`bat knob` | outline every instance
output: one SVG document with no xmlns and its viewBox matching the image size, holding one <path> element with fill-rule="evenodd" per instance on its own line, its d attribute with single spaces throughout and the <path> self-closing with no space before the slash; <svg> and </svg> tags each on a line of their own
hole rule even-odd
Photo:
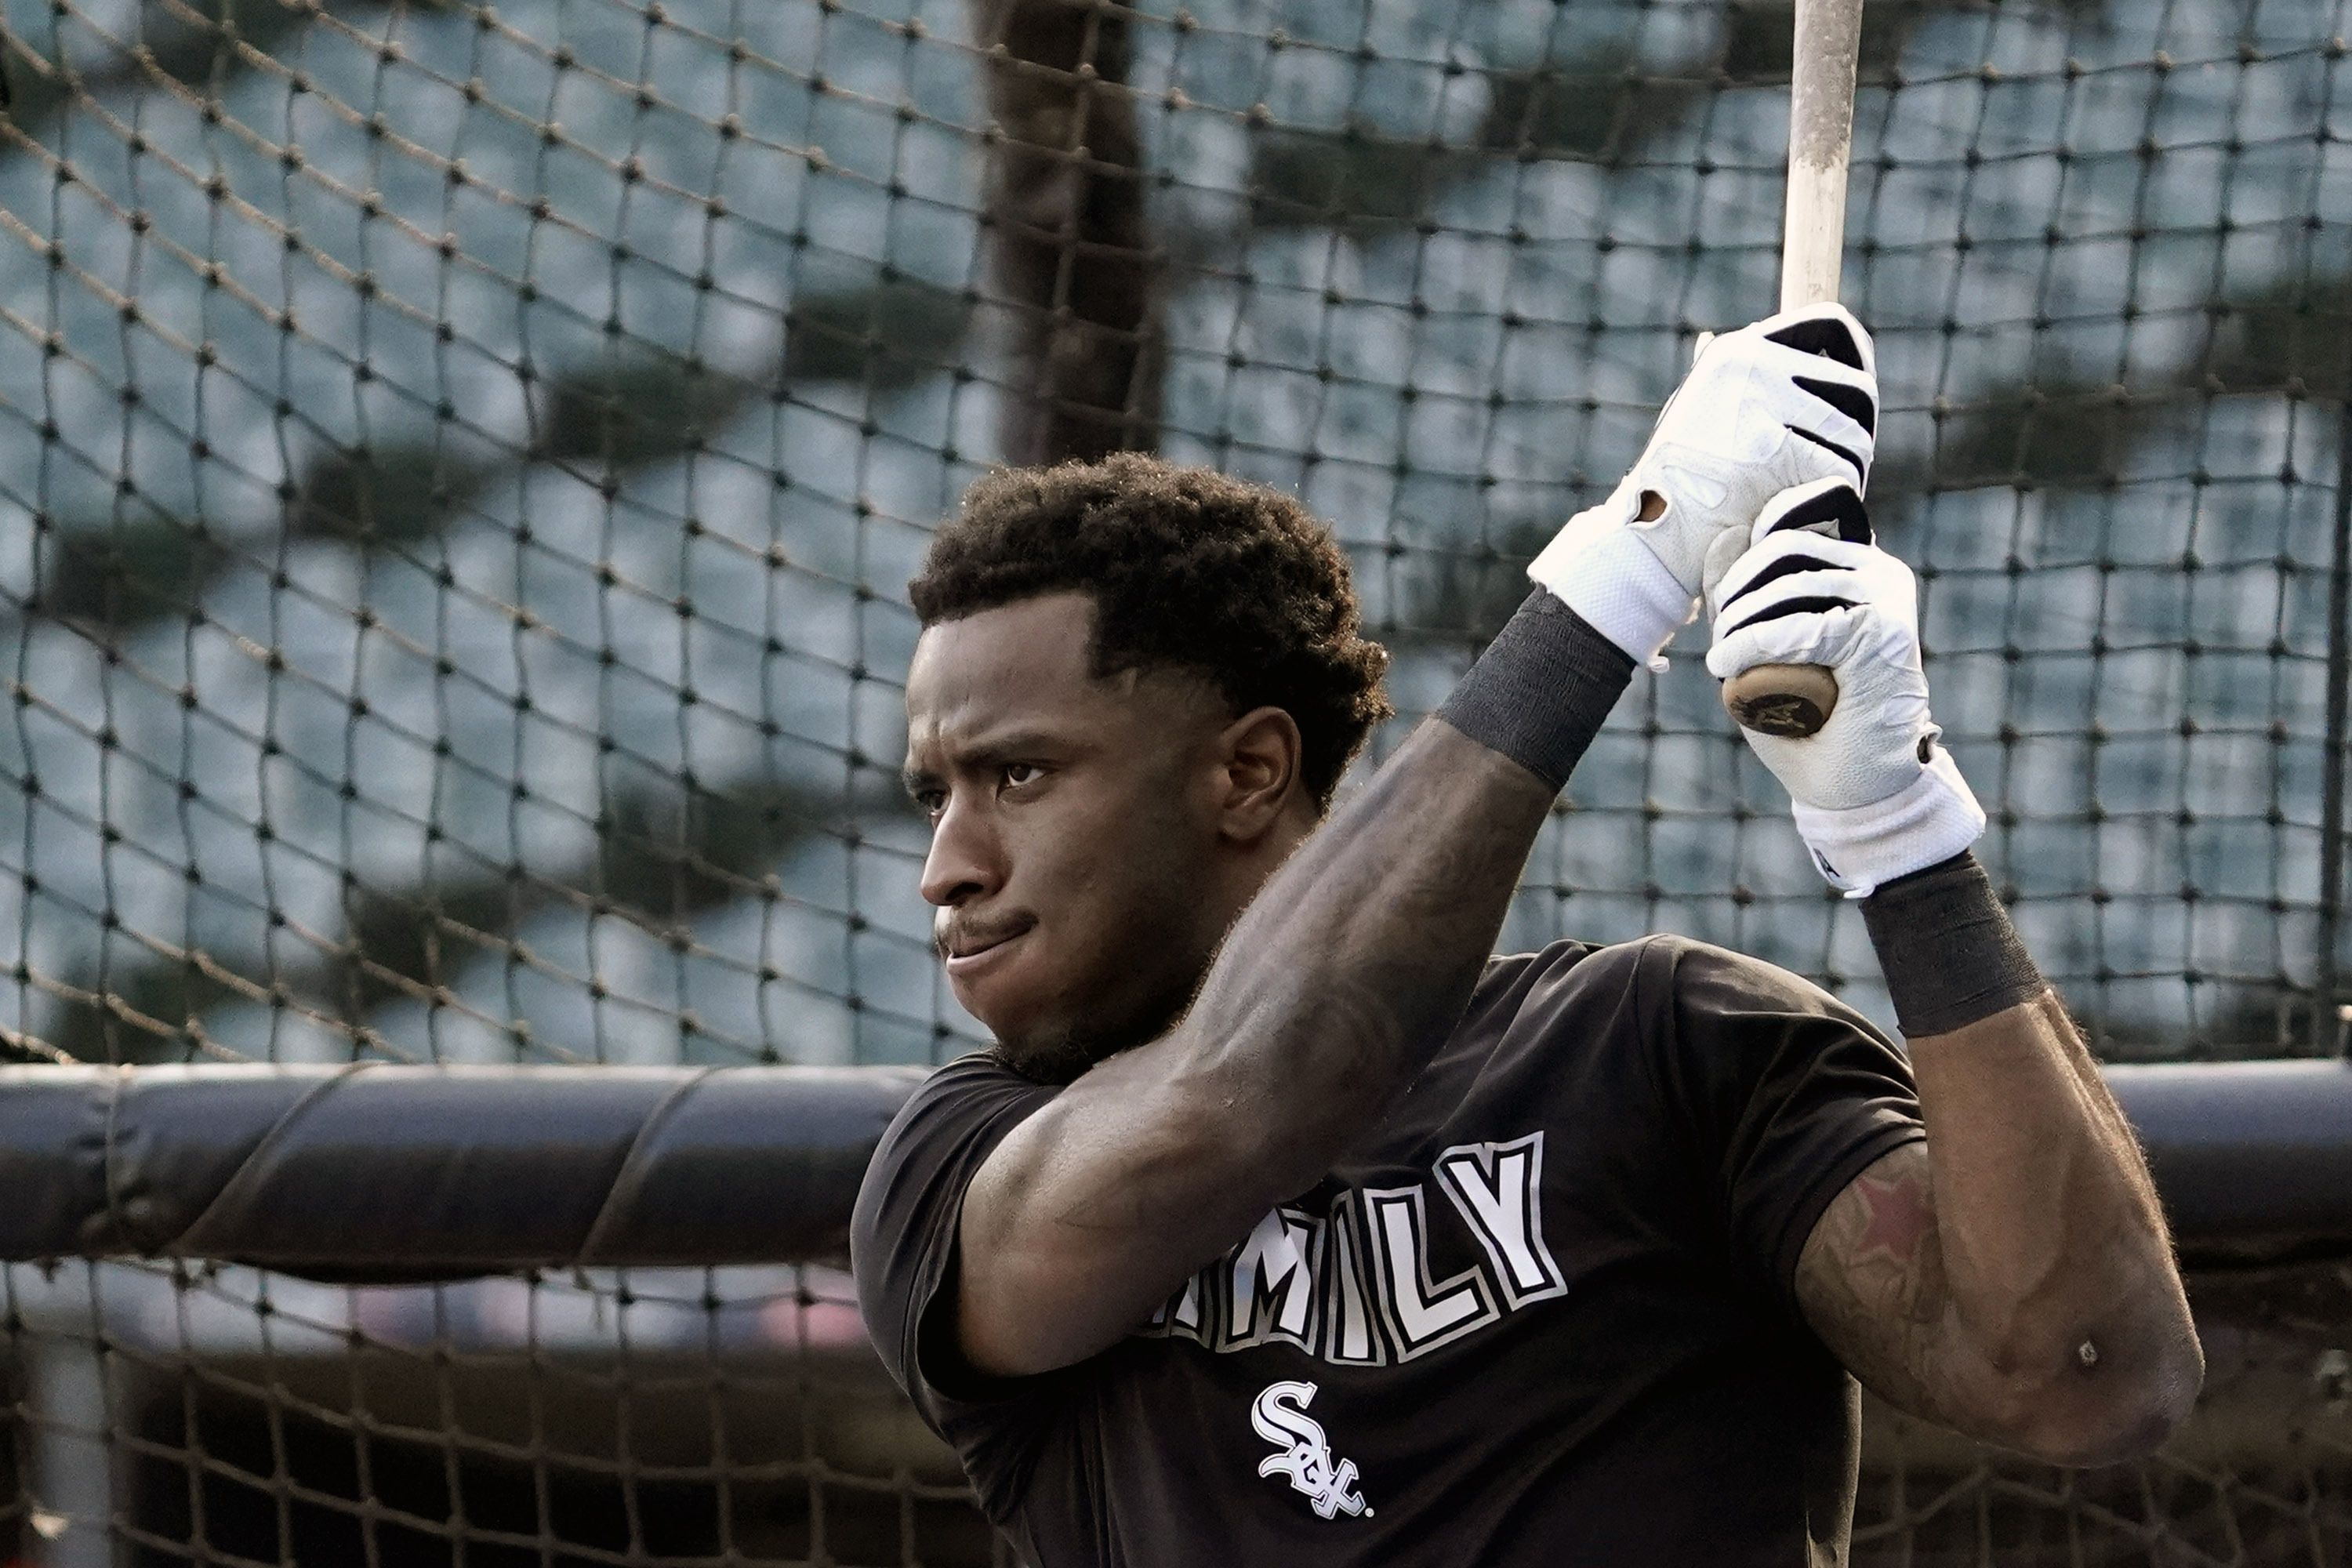
<svg viewBox="0 0 2352 1568">
<path fill-rule="evenodd" d="M 1725 708 L 1738 724 L 1759 733 L 1794 740 L 1811 736 L 1826 723 L 1837 704 L 1838 689 L 1833 675 L 1827 668 L 1806 665 L 1760 665 L 1743 671 L 1725 682 L 1721 693 Z"/>
</svg>

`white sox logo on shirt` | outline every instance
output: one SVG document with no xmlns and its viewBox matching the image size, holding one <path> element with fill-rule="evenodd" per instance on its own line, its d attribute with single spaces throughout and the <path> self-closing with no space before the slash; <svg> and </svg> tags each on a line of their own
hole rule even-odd
<svg viewBox="0 0 2352 1568">
<path fill-rule="evenodd" d="M 1317 1384 L 1287 1381 L 1272 1384 L 1257 1396 L 1252 1410 L 1252 1425 L 1261 1437 L 1278 1446 L 1280 1450 L 1264 1458 L 1257 1468 L 1260 1477 L 1288 1476 L 1293 1489 L 1306 1495 L 1318 1516 L 1328 1520 L 1339 1514 L 1370 1516 L 1373 1512 L 1355 1488 L 1358 1471 L 1353 1460 L 1335 1459 L 1321 1425 L 1303 1413 L 1317 1393 Z"/>
<path fill-rule="evenodd" d="M 1434 1184 L 1343 1191 L 1319 1216 L 1285 1206 L 1270 1212 L 1242 1244 L 1185 1284 L 1155 1315 L 1146 1333 L 1191 1339 L 1221 1354 L 1280 1341 L 1335 1364 L 1368 1366 L 1411 1361 L 1499 1321 L 1506 1313 L 1567 1293 L 1566 1279 L 1545 1238 L 1540 1200 L 1544 1133 L 1537 1131 L 1508 1142 L 1455 1145 L 1442 1152 L 1433 1163 Z M 1432 1274 L 1431 1228 L 1449 1209 L 1485 1259 L 1440 1280 Z"/>
</svg>

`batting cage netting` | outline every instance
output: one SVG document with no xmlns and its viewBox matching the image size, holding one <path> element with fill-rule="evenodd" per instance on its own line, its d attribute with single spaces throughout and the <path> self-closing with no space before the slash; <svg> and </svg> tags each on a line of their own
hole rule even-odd
<svg viewBox="0 0 2352 1568">
<path fill-rule="evenodd" d="M 1523 593 L 1525 559 L 1627 467 L 1701 333 L 1766 314 L 1775 302 L 1791 12 L 1767 0 L 1199 0 L 1184 8 L 1046 0 L 6 0 L 0 221 L 0 1039 L 20 1062 L 935 1063 L 978 1039 L 936 975 L 915 879 L 926 832 L 899 793 L 900 683 L 917 629 L 903 591 L 937 521 L 985 466 L 1141 447 L 1297 489 L 1346 542 L 1401 715 L 1374 752 L 1434 704 Z M 1877 334 L 1886 405 L 1871 504 L 1885 542 L 1918 567 L 1937 719 L 1994 820 L 1981 850 L 2029 942 L 2111 1060 L 2328 1053 L 2339 1048 L 2352 419 L 2352 89 L 2336 0 L 1873 0 L 1866 11 L 1844 296 Z M 443 1286 L 324 1286 L 242 1268 L 86 1261 L 0 1274 L 0 1555 L 30 1563 L 987 1563 L 999 1549 L 865 1348 L 842 1276 L 824 1267 L 541 1273 Z M 2352 1548 L 2352 1276 L 2326 1264 L 2199 1282 L 2215 1379 L 2205 1413 L 2158 1461 L 2080 1478 L 2011 1464 L 1874 1416 L 1856 1557 L 1880 1563 L 2342 1563 Z M 1535 850 L 1506 942 L 1682 931 L 1779 961 L 1887 1017 L 1862 923 L 1806 864 L 1778 792 L 1723 717 L 1695 626 L 1618 709 Z"/>
</svg>

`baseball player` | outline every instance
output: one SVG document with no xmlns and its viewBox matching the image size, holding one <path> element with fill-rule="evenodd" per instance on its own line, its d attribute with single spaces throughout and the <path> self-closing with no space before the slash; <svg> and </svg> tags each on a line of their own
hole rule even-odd
<svg viewBox="0 0 2352 1568">
<path fill-rule="evenodd" d="M 929 1078 L 884 1138 L 856 1213 L 852 1254 L 868 1330 L 926 1420 L 958 1449 L 987 1511 L 1034 1564 L 1808 1565 L 1845 1561 L 1858 1456 L 1858 1379 L 1900 1410 L 2054 1464 L 2095 1466 L 2147 1452 L 2189 1411 L 2203 1369 L 2158 1206 L 2129 1130 L 1969 850 L 1986 820 L 1931 720 L 1910 572 L 1873 542 L 1862 506 L 1878 421 L 1872 342 L 1850 314 L 1832 305 L 1780 315 L 1708 343 L 1626 480 L 1540 552 L 1528 601 L 1436 712 L 1336 809 L 1334 786 L 1386 703 L 1340 553 L 1290 497 L 1140 457 L 986 477 L 939 535 L 911 595 L 924 625 L 908 683 L 908 783 L 935 830 L 922 880 L 951 988 L 996 1041 Z M 1767 663 L 1823 666 L 1840 692 L 1829 722 L 1805 740 L 1747 737 L 1790 795 L 1796 826 L 1824 878 L 1859 901 L 1905 1037 L 1900 1047 L 1816 986 L 1759 961 L 1675 936 L 1488 956 L 1538 827 L 1629 678 L 1703 605 L 1718 678 Z"/>
</svg>

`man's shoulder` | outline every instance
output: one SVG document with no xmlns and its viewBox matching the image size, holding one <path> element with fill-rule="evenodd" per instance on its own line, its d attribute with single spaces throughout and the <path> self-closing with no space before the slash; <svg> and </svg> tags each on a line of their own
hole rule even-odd
<svg viewBox="0 0 2352 1568">
<path fill-rule="evenodd" d="M 1491 957 L 1474 997 L 1472 1007 L 1554 1000 L 1614 1004 L 1622 998 L 1658 1007 L 1669 1005 L 1722 1006 L 1763 1004 L 1778 1009 L 1844 1015 L 1852 1011 L 1816 983 L 1768 961 L 1679 933 L 1658 932 L 1624 942 L 1605 944 L 1564 938 L 1535 952 Z"/>
<path fill-rule="evenodd" d="M 1492 958 L 1464 1016 L 1448 1054 L 1492 1064 L 1523 1058 L 1557 1064 L 1563 1050 L 1580 1059 L 1698 1054 L 1713 1062 L 1710 1072 L 1761 1068 L 1794 1037 L 1822 1045 L 1854 1035 L 1889 1050 L 1892 1043 L 1870 1020 L 1811 981 L 1760 958 L 1679 934 L 1662 932 L 1609 945 L 1562 940 L 1536 952 Z"/>
<path fill-rule="evenodd" d="M 1024 1078 L 985 1051 L 964 1056 L 935 1070 L 916 1088 L 881 1136 L 868 1163 L 852 1215 L 850 1254 L 870 1329 L 879 1322 L 895 1333 L 901 1327 L 907 1302 L 933 1289 L 967 1185 L 997 1143 L 1055 1090 Z"/>
<path fill-rule="evenodd" d="M 914 1089 L 878 1141 L 863 1182 L 856 1222 L 863 1229 L 882 1222 L 891 1196 L 929 1193 L 960 1201 L 961 1188 L 997 1141 L 1056 1091 L 1015 1071 L 984 1049 L 963 1056 L 936 1069 Z"/>
<path fill-rule="evenodd" d="M 917 1098 L 963 1093 L 996 1088 L 1042 1087 L 1035 1081 L 1013 1069 L 993 1047 L 981 1047 L 953 1058 L 933 1069 L 914 1090 Z"/>
<path fill-rule="evenodd" d="M 1009 1110 L 1031 1109 L 1057 1092 L 1053 1086 L 1040 1083 L 1011 1068 L 993 1050 L 983 1048 L 963 1055 L 934 1069 L 915 1087 L 881 1139 L 881 1152 L 886 1154 L 910 1140 L 926 1140 L 978 1123 L 992 1122 Z"/>
</svg>

